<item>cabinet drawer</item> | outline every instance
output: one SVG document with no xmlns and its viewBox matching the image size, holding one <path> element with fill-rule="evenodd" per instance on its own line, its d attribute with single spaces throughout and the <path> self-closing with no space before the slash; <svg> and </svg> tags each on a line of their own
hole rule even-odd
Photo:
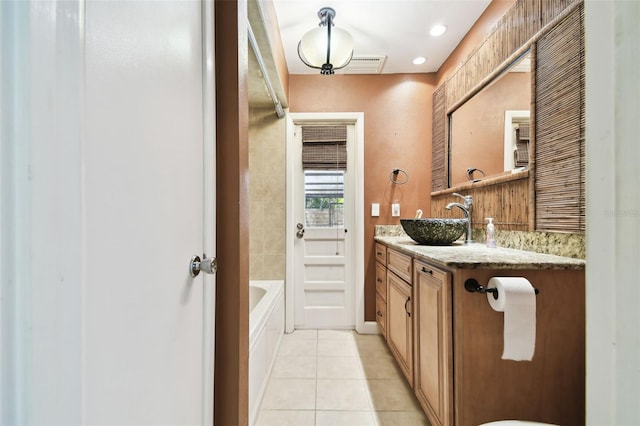
<svg viewBox="0 0 640 426">
<path fill-rule="evenodd" d="M 415 270 L 416 274 L 423 274 L 431 278 L 431 280 L 437 283 L 441 283 L 439 285 L 448 281 L 448 274 L 444 271 L 423 262 L 415 261 Z M 414 278 L 414 283 L 417 279 L 417 275 Z"/>
<path fill-rule="evenodd" d="M 387 249 L 387 267 L 394 272 L 401 278 L 405 280 L 408 284 L 412 284 L 412 259 L 411 257 L 391 249 Z"/>
<path fill-rule="evenodd" d="M 387 332 L 386 328 L 387 320 L 387 305 L 386 301 L 382 299 L 381 295 L 378 293 L 376 296 L 376 320 L 380 328 L 382 334 L 386 339 Z"/>
<path fill-rule="evenodd" d="M 383 244 L 377 243 L 375 245 L 376 261 L 380 262 L 386 266 L 387 258 L 387 248 Z"/>
<path fill-rule="evenodd" d="M 376 291 L 379 296 L 386 302 L 387 298 L 386 293 L 387 293 L 386 284 L 386 275 L 387 271 L 385 266 L 379 263 L 376 263 Z"/>
</svg>

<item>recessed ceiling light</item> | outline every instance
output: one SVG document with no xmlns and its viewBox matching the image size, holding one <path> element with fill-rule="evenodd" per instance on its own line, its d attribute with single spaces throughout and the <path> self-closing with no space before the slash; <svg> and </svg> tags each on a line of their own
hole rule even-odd
<svg viewBox="0 0 640 426">
<path fill-rule="evenodd" d="M 441 24 L 437 24 L 433 26 L 430 31 L 430 35 L 435 36 L 439 36 L 445 33 L 447 29 L 447 28 L 445 25 Z"/>
<path fill-rule="evenodd" d="M 413 64 L 416 65 L 420 65 L 425 63 L 427 58 L 420 56 L 413 59 Z"/>
</svg>

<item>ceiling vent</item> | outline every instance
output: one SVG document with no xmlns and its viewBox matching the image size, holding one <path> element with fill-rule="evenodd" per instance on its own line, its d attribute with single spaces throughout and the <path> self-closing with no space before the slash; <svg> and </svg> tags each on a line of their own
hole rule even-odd
<svg viewBox="0 0 640 426">
<path fill-rule="evenodd" d="M 367 55 L 365 56 L 353 56 L 349 64 L 343 70 L 345 74 L 379 74 L 382 70 L 387 57 L 386 55 Z"/>
</svg>

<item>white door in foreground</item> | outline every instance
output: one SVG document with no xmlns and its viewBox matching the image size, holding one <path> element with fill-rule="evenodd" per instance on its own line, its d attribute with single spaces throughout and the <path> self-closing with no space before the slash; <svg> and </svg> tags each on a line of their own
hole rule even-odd
<svg viewBox="0 0 640 426">
<path fill-rule="evenodd" d="M 3 246 L 2 295 L 16 303 L 2 313 L 2 380 L 1 419 L 11 424 L 203 425 L 213 423 L 213 383 L 214 275 L 190 276 L 189 263 L 192 255 L 215 255 L 213 103 L 212 6 L 196 1 L 69 1 L 61 2 L 2 2 L 0 15 L 5 31 L 1 31 L 3 70 L 13 84 L 2 87 L 2 105 L 14 107 L 2 116 L 2 129 L 16 128 L 2 144 L 2 188 L 16 208 L 3 204 L 2 230 L 13 229 Z"/>
</svg>

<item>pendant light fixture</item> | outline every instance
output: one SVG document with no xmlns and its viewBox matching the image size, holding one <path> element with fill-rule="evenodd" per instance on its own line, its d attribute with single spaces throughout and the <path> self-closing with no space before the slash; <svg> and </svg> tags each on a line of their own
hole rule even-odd
<svg viewBox="0 0 640 426">
<path fill-rule="evenodd" d="M 330 75 L 334 74 L 335 70 L 343 68 L 350 63 L 353 53 L 353 37 L 346 31 L 339 28 L 334 28 L 334 20 L 336 13 L 334 9 L 329 7 L 324 7 L 319 10 L 318 15 L 320 22 L 318 28 L 311 30 L 304 34 L 298 45 L 298 54 L 301 60 L 308 66 L 312 68 L 319 69 L 322 75 Z"/>
</svg>

